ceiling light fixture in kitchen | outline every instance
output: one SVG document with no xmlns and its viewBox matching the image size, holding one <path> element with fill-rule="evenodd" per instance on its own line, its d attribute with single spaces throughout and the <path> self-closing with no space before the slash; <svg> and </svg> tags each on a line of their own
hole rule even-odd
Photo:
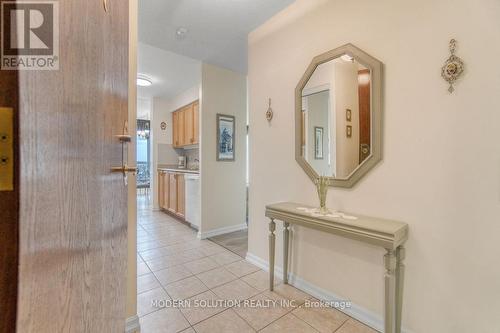
<svg viewBox="0 0 500 333">
<path fill-rule="evenodd" d="M 142 75 L 139 75 L 137 78 L 137 85 L 141 87 L 148 87 L 152 85 L 152 80 Z"/>
</svg>

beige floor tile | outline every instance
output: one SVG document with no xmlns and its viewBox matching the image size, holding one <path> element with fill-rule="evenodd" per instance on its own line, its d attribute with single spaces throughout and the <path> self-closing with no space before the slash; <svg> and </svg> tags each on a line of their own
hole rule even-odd
<svg viewBox="0 0 500 333">
<path fill-rule="evenodd" d="M 165 286 L 171 283 L 184 279 L 193 275 L 193 274 L 182 265 L 177 265 L 179 266 L 173 266 L 166 269 L 161 270 L 154 272 L 159 282 L 164 286 Z"/>
<path fill-rule="evenodd" d="M 149 268 L 146 263 L 143 262 L 139 262 L 137 265 L 137 276 L 140 276 L 151 273 L 150 269 Z"/>
<path fill-rule="evenodd" d="M 137 295 L 137 314 L 141 317 L 148 314 L 156 311 L 161 308 L 153 306 L 153 301 L 158 301 L 169 300 L 170 298 L 164 290 L 163 288 L 158 288 L 151 290 Z"/>
<path fill-rule="evenodd" d="M 255 288 L 260 291 L 270 290 L 269 289 L 269 273 L 261 270 L 242 277 L 241 279 L 251 286 Z M 275 275 L 274 281 L 274 285 L 276 286 L 283 282 L 278 278 Z"/>
<path fill-rule="evenodd" d="M 159 240 L 150 240 L 150 241 L 138 243 L 137 246 L 137 250 L 140 251 L 145 251 L 160 248 L 165 246 L 164 242 L 163 242 Z"/>
<path fill-rule="evenodd" d="M 248 285 L 244 282 L 240 280 L 235 280 L 233 281 L 213 289 L 211 290 L 221 298 L 225 300 L 244 300 L 252 297 L 260 293 L 256 289 Z"/>
<path fill-rule="evenodd" d="M 260 269 L 254 265 L 251 264 L 244 260 L 240 260 L 242 261 L 235 262 L 225 266 L 229 271 L 239 277 L 241 277 L 257 271 Z"/>
<path fill-rule="evenodd" d="M 168 255 L 167 250 L 165 250 L 165 248 L 161 247 L 163 248 L 159 248 L 143 251 L 139 251 L 139 253 L 143 259 L 143 260 L 147 261 L 161 257 Z"/>
<path fill-rule="evenodd" d="M 144 260 L 139 256 L 141 255 L 137 254 L 137 263 L 139 264 L 140 263 L 144 263 Z"/>
<path fill-rule="evenodd" d="M 214 288 L 216 287 L 237 279 L 238 277 L 228 271 L 224 267 L 220 267 L 213 270 L 208 271 L 197 275 L 198 278 L 209 288 Z"/>
<path fill-rule="evenodd" d="M 282 332 L 291 333 L 318 333 L 318 331 L 313 328 L 303 321 L 299 319 L 292 314 L 287 314 L 287 315 L 274 322 L 259 332 L 266 333 L 284 333 Z"/>
<path fill-rule="evenodd" d="M 304 300 L 310 299 L 313 297 L 299 290 L 298 289 L 287 284 L 281 284 L 275 287 L 273 292 L 281 296 L 290 300 L 294 300 L 295 301 L 297 306 L 303 305 L 302 304 L 306 301 Z"/>
<path fill-rule="evenodd" d="M 292 311 L 295 308 L 286 303 L 288 300 L 277 295 L 271 292 L 265 292 L 251 298 L 247 306 L 245 302 L 234 308 L 235 312 L 256 330 L 260 330 L 279 318 Z"/>
<path fill-rule="evenodd" d="M 338 333 L 377 333 L 377 331 L 372 329 L 365 325 L 353 319 L 348 319 L 340 329 L 335 332 Z"/>
<path fill-rule="evenodd" d="M 189 328 L 185 330 L 184 330 L 181 332 L 179 333 L 196 333 L 194 329 L 193 328 Z"/>
<path fill-rule="evenodd" d="M 306 307 L 303 305 L 292 312 L 295 316 L 304 321 L 317 330 L 322 333 L 330 333 L 336 331 L 349 317 L 337 310 L 332 308 L 326 307 Z"/>
<path fill-rule="evenodd" d="M 155 274 L 150 273 L 150 274 L 143 275 L 138 277 L 137 280 L 137 294 L 160 287 L 159 283 L 154 275 Z"/>
<path fill-rule="evenodd" d="M 214 243 L 210 242 L 210 243 L 205 244 L 200 247 L 200 250 L 208 256 L 211 256 L 228 250 Z"/>
<path fill-rule="evenodd" d="M 175 333 L 181 331 L 190 327 L 189 323 L 186 320 L 178 309 L 172 308 L 165 308 L 140 318 L 141 333 Z"/>
<path fill-rule="evenodd" d="M 242 260 L 243 259 L 239 256 L 229 251 L 224 251 L 209 257 L 218 263 L 220 265 L 225 265 L 238 261 Z"/>
<path fill-rule="evenodd" d="M 219 298 L 211 291 L 207 291 L 189 299 L 190 303 L 190 306 L 181 308 L 181 311 L 191 325 L 194 325 L 225 310 L 226 309 L 223 305 L 218 303 Z"/>
<path fill-rule="evenodd" d="M 208 319 L 194 326 L 197 333 L 240 333 L 255 332 L 252 328 L 231 309 L 229 309 Z"/>
<path fill-rule="evenodd" d="M 180 257 L 181 256 L 183 261 L 186 262 L 188 262 L 198 260 L 203 258 L 207 256 L 200 250 L 198 249 L 190 249 L 180 253 Z"/>
<path fill-rule="evenodd" d="M 244 258 L 246 256 L 248 248 L 248 230 L 246 229 L 222 235 L 217 236 L 210 238 L 210 240 L 224 247 L 234 253 Z"/>
<path fill-rule="evenodd" d="M 184 266 L 194 274 L 198 274 L 207 271 L 211 270 L 220 266 L 213 260 L 208 257 L 207 257 L 205 258 L 204 258 L 189 262 L 184 264 Z"/>
<path fill-rule="evenodd" d="M 188 278 L 166 285 L 165 289 L 172 299 L 176 300 L 180 300 L 187 299 L 191 297 L 201 293 L 207 291 L 208 289 L 199 279 L 194 276 Z"/>
<path fill-rule="evenodd" d="M 170 267 L 179 265 L 185 262 L 184 261 L 180 256 L 172 255 L 168 255 L 170 256 L 166 256 L 146 261 L 147 264 L 153 272 L 164 269 Z"/>
</svg>

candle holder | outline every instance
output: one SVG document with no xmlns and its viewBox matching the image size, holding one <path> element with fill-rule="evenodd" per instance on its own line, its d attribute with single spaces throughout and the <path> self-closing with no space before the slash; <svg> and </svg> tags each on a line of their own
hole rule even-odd
<svg viewBox="0 0 500 333">
<path fill-rule="evenodd" d="M 329 177 L 324 176 L 320 176 L 315 182 L 320 203 L 320 207 L 318 212 L 323 215 L 326 215 L 331 213 L 326 207 L 326 201 L 329 185 Z"/>
</svg>

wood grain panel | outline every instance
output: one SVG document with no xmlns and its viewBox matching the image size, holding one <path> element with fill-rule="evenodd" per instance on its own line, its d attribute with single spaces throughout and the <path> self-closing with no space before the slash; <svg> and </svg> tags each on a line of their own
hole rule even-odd
<svg viewBox="0 0 500 333">
<path fill-rule="evenodd" d="M 176 176 L 177 190 L 177 215 L 184 217 L 185 215 L 185 183 L 184 174 L 177 174 Z"/>
<path fill-rule="evenodd" d="M 370 71 L 369 69 L 365 69 L 358 72 L 359 80 L 358 90 L 359 98 L 359 117 L 360 139 L 360 145 L 365 144 L 371 146 L 371 92 Z M 368 156 L 363 154 L 360 148 L 359 157 L 359 163 L 362 163 L 364 159 Z"/>
<path fill-rule="evenodd" d="M 194 117 L 193 113 L 194 109 L 192 104 L 191 104 L 183 108 L 182 112 L 184 116 L 184 141 L 183 141 L 185 145 L 190 145 L 194 143 Z"/>
<path fill-rule="evenodd" d="M 128 101 L 128 1 L 108 0 L 109 12 L 103 10 L 102 1 L 73 0 L 60 2 L 60 71 L 20 71 L 21 164 L 20 262 L 18 324 L 18 332 L 123 332 L 125 324 L 127 256 L 127 191 L 121 175 L 109 173 L 110 166 L 120 166 L 122 162 L 122 146 L 113 135 L 121 134 L 127 117 Z"/>
<path fill-rule="evenodd" d="M 19 117 L 19 93 L 18 89 L 19 83 L 19 72 L 15 71 L 0 71 L 0 107 L 9 107 L 14 109 L 14 191 L 4 192 L 0 191 L 0 333 L 11 333 L 16 331 L 16 312 L 18 281 L 18 260 L 19 206 L 19 171 L 20 167 L 19 162 L 19 137 L 18 133 Z M 0 0 L 0 5 L 5 0 Z M 0 44 L 2 40 L 0 35 Z"/>
<path fill-rule="evenodd" d="M 199 144 L 199 101 L 196 101 L 193 105 L 193 119 L 194 137 L 193 144 Z"/>
<path fill-rule="evenodd" d="M 169 184 L 168 189 L 169 187 L 169 203 L 168 207 L 171 212 L 176 213 L 177 211 L 177 185 L 176 174 L 174 173 L 168 173 Z"/>
<path fill-rule="evenodd" d="M 159 206 L 160 208 L 164 208 L 165 204 L 164 198 L 165 186 L 164 188 L 165 180 L 165 174 L 163 171 L 159 171 L 158 174 L 158 198 Z"/>
<path fill-rule="evenodd" d="M 179 120 L 178 115 L 179 113 L 177 111 L 172 113 L 172 119 L 173 137 L 173 145 L 174 147 L 178 147 L 180 145 L 179 136 Z"/>
</svg>

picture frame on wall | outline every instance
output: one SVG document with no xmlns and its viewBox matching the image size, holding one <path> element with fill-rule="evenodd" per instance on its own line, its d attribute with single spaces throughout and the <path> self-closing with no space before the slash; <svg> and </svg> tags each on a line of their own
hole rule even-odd
<svg viewBox="0 0 500 333">
<path fill-rule="evenodd" d="M 315 139 L 315 151 L 314 158 L 319 160 L 323 159 L 324 154 L 323 153 L 323 140 L 324 128 L 322 127 L 316 127 L 318 126 L 314 127 Z"/>
<path fill-rule="evenodd" d="M 217 161 L 235 161 L 235 117 L 230 115 L 217 114 L 217 153 L 216 157 Z"/>
<path fill-rule="evenodd" d="M 347 125 L 346 128 L 346 134 L 347 138 L 351 138 L 352 136 L 352 127 L 351 125 Z"/>
<path fill-rule="evenodd" d="M 352 120 L 352 113 L 351 109 L 346 109 L 346 121 L 351 122 Z"/>
</svg>

